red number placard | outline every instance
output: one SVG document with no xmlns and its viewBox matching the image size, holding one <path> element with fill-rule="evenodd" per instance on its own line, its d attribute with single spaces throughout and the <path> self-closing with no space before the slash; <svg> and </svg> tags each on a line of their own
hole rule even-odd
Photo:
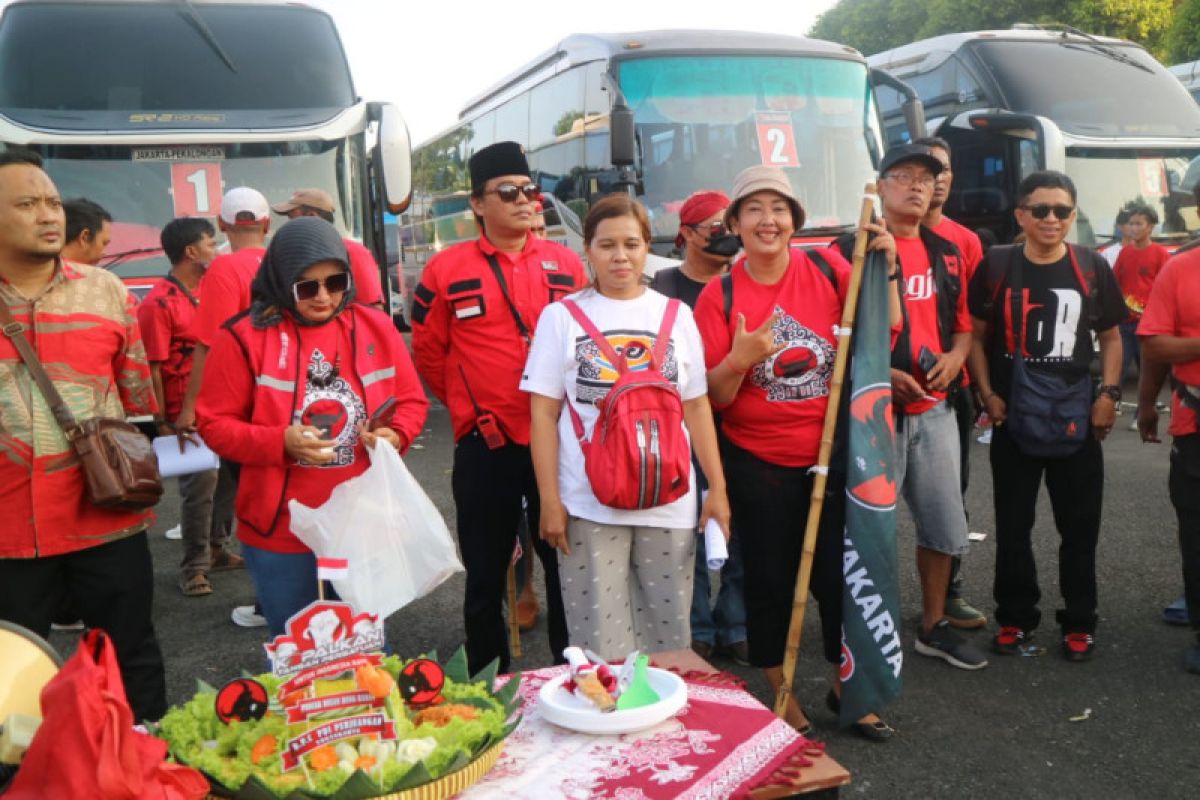
<svg viewBox="0 0 1200 800">
<path fill-rule="evenodd" d="M 800 167 L 796 146 L 794 130 L 788 113 L 757 112 L 756 117 L 758 138 L 762 163 L 767 166 L 782 167 Z"/>
<path fill-rule="evenodd" d="M 172 163 L 171 168 L 171 190 L 174 206 L 174 217 L 216 217 L 219 213 L 222 190 L 221 168 L 219 163 L 196 163 Z"/>
</svg>

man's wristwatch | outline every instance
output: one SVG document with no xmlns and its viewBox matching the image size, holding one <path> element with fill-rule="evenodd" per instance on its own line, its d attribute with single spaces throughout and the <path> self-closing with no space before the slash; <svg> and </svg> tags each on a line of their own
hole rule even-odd
<svg viewBox="0 0 1200 800">
<path fill-rule="evenodd" d="M 1120 386 L 1112 384 L 1103 384 L 1098 387 L 1097 393 L 1097 397 L 1102 396 L 1108 396 L 1114 403 L 1119 404 L 1121 400 L 1122 394 Z"/>
</svg>

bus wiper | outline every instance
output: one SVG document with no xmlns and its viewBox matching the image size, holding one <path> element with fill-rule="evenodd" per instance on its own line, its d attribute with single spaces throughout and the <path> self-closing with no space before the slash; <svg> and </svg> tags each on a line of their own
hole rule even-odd
<svg viewBox="0 0 1200 800">
<path fill-rule="evenodd" d="M 1063 25 L 1052 26 L 1062 30 L 1062 46 L 1072 49 L 1085 50 L 1089 49 L 1120 63 L 1135 67 L 1149 73 L 1153 74 L 1153 70 L 1135 59 L 1114 49 L 1095 37 L 1071 26 Z M 1071 44 L 1065 41 L 1068 35 L 1082 38 L 1088 42 L 1087 48 Z"/>
<path fill-rule="evenodd" d="M 161 247 L 145 247 L 125 251 L 105 256 L 97 266 L 106 269 L 110 269 L 126 261 L 135 256 L 163 252 Z"/>
<path fill-rule="evenodd" d="M 179 0 L 183 8 L 183 14 L 196 29 L 206 43 L 212 48 L 231 71 L 237 73 L 237 69 L 229 56 L 222 47 L 211 30 L 201 17 L 192 0 Z"/>
</svg>

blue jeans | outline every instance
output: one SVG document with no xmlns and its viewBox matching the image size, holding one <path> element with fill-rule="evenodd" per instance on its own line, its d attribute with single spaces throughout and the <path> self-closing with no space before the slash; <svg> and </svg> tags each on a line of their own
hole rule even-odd
<svg viewBox="0 0 1200 800">
<path fill-rule="evenodd" d="M 272 638 L 286 633 L 286 623 L 289 618 L 318 598 L 316 558 L 312 552 L 300 553 L 280 553 L 258 548 L 242 543 L 242 553 L 252 578 L 263 615 L 266 619 Z M 339 600 L 330 583 L 325 583 L 325 598 L 331 600 Z"/>
<path fill-rule="evenodd" d="M 1122 366 L 1118 384 L 1123 380 L 1131 363 L 1137 362 L 1140 371 L 1140 342 L 1136 334 L 1139 321 L 1127 321 L 1119 324 L 1122 346 Z"/>
<path fill-rule="evenodd" d="M 715 606 L 710 606 L 710 581 L 703 536 L 697 537 L 692 603 L 690 615 L 692 640 L 713 644 L 730 645 L 747 640 L 746 623 L 746 610 L 743 594 L 744 572 L 737 533 L 733 533 L 728 544 L 728 559 L 720 572 L 721 582 Z"/>
</svg>

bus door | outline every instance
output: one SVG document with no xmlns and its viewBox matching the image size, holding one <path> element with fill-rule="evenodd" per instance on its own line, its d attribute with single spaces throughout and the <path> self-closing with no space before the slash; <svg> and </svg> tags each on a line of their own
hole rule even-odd
<svg viewBox="0 0 1200 800">
<path fill-rule="evenodd" d="M 1010 242 L 1019 231 L 1014 216 L 1017 187 L 1023 178 L 1034 171 L 1061 167 L 1052 156 L 1048 159 L 1047 137 L 1054 140 L 1057 129 L 1048 132 L 1043 120 L 1031 115 L 1021 115 L 1002 112 L 967 112 L 947 119 L 937 132 L 950 144 L 952 155 L 953 185 L 944 210 L 947 215 L 973 230 L 989 228 L 1000 243 Z"/>
</svg>

